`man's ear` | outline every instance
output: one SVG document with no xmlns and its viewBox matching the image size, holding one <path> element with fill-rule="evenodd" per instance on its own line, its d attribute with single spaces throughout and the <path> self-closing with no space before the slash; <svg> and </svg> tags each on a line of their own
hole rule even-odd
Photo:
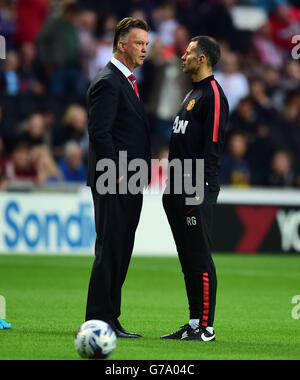
<svg viewBox="0 0 300 380">
<path fill-rule="evenodd" d="M 124 52 L 125 50 L 125 44 L 127 44 L 123 41 L 119 40 L 118 43 L 118 50 L 121 50 L 119 51 Z"/>
<path fill-rule="evenodd" d="M 205 55 L 204 54 L 200 54 L 197 59 L 197 60 L 199 64 L 206 63 L 207 61 L 207 59 Z"/>
</svg>

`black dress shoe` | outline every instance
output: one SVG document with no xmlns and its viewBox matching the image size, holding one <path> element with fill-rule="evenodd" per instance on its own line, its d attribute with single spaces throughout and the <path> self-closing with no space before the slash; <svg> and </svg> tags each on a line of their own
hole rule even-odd
<svg viewBox="0 0 300 380">
<path fill-rule="evenodd" d="M 111 327 L 112 327 L 116 334 L 117 338 L 140 338 L 141 336 L 140 334 L 132 333 L 128 332 L 123 328 L 118 320 L 114 320 L 109 323 Z"/>
</svg>

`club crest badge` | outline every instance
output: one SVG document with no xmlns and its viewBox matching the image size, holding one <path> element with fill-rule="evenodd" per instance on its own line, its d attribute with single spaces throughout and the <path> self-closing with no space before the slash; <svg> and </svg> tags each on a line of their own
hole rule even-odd
<svg viewBox="0 0 300 380">
<path fill-rule="evenodd" d="M 188 104 L 186 110 L 187 108 L 187 112 L 188 111 L 192 110 L 196 102 L 195 99 L 192 99 Z"/>
</svg>

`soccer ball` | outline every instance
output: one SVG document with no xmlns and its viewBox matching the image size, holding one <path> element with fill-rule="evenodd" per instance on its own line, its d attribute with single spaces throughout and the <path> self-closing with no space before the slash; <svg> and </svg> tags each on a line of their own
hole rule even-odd
<svg viewBox="0 0 300 380">
<path fill-rule="evenodd" d="M 75 336 L 75 347 L 79 355 L 84 358 L 103 359 L 107 358 L 115 349 L 117 340 L 116 335 L 110 325 L 103 321 L 99 320 L 91 320 L 82 324 L 77 332 Z"/>
</svg>

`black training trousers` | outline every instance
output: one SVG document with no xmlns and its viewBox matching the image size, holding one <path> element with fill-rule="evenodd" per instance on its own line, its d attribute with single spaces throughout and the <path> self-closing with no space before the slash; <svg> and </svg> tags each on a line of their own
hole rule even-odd
<svg viewBox="0 0 300 380">
<path fill-rule="evenodd" d="M 163 194 L 163 204 L 172 232 L 175 242 L 184 277 L 190 312 L 190 319 L 200 319 L 200 326 L 213 326 L 215 312 L 217 285 L 217 279 L 215 267 L 211 253 L 212 238 L 213 218 L 213 212 L 219 192 L 211 191 L 207 185 L 205 185 L 205 194 L 203 204 L 195 206 L 185 206 L 185 196 L 181 195 Z"/>
<path fill-rule="evenodd" d="M 97 319 L 103 320 L 107 322 L 117 319 L 121 313 L 121 289 L 125 280 L 133 250 L 135 234 L 139 220 L 142 206 L 143 194 L 131 195 L 133 194 L 113 194 L 99 195 L 95 189 L 92 190 L 94 205 L 96 231 L 97 235 L 95 247 L 95 259 L 92 270 L 89 287 L 86 311 L 86 320 Z"/>
</svg>

